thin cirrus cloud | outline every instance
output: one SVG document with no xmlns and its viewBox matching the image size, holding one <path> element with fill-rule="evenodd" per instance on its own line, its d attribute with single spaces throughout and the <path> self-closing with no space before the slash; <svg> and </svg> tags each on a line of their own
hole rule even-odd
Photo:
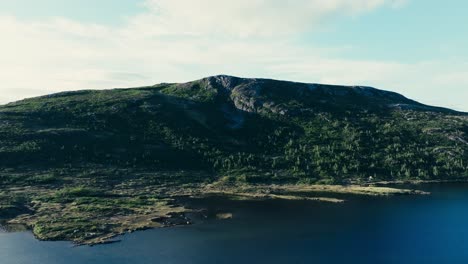
<svg viewBox="0 0 468 264">
<path fill-rule="evenodd" d="M 313 29 L 323 19 L 334 14 L 347 15 L 358 15 L 382 7 L 399 8 L 405 4 L 407 0 L 295 0 L 291 1 L 275 0 L 246 0 L 228 1 L 210 0 L 188 1 L 160 0 L 147 0 L 146 5 L 150 11 L 135 17 L 133 21 L 137 26 L 146 25 L 154 25 L 150 31 L 156 34 L 174 34 L 203 35 L 207 34 L 235 36 L 239 37 L 278 36 L 304 32 Z"/>
<path fill-rule="evenodd" d="M 457 102 L 427 91 L 438 85 L 468 84 L 468 78 L 463 74 L 468 67 L 464 63 L 427 61 L 413 64 L 384 61 L 341 59 L 338 52 L 346 47 L 316 47 L 308 43 L 296 41 L 297 37 L 309 34 L 326 26 L 328 20 L 336 16 L 358 17 L 378 9 L 387 9 L 397 11 L 407 3 L 403 0 L 297 0 L 293 1 L 261 0 L 216 1 L 212 0 L 188 1 L 164 0 L 148 0 L 144 2 L 145 11 L 126 18 L 118 27 L 85 21 L 76 21 L 63 17 L 59 17 L 37 20 L 26 20 L 11 16 L 0 16 L 0 30 L 2 37 L 0 44 L 0 66 L 2 81 L 0 88 L 0 103 L 65 90 L 140 86 L 161 82 L 187 81 L 210 75 L 223 73 L 251 77 L 265 77 L 312 82 L 370 85 L 398 91 L 425 102 L 464 110 L 463 102 Z M 467 92 L 459 91 L 464 95 L 468 96 Z"/>
</svg>

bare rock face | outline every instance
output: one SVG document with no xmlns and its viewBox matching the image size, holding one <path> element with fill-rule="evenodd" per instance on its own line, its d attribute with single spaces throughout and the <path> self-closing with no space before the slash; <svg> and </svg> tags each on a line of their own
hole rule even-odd
<svg viewBox="0 0 468 264">
<path fill-rule="evenodd" d="M 228 90 L 231 90 L 238 85 L 238 83 L 246 79 L 240 78 L 224 75 L 218 75 L 220 76 L 215 76 L 206 78 L 207 82 L 213 87 L 221 87 Z"/>
<path fill-rule="evenodd" d="M 397 109 L 427 111 L 448 111 L 450 110 L 424 105 L 407 98 L 397 93 L 381 90 L 375 88 L 363 86 L 345 86 L 301 83 L 266 79 L 248 78 L 242 78 L 224 75 L 219 75 L 210 77 L 197 81 L 203 89 L 210 90 L 220 96 L 226 105 L 236 109 L 242 112 L 287 115 L 298 113 L 310 112 L 315 108 L 325 109 L 326 108 L 336 108 L 368 111 L 370 109 Z M 194 82 L 177 85 L 180 87 L 190 89 Z M 234 111 L 228 111 L 231 118 L 233 115 Z M 231 119 L 239 120 L 239 116 Z"/>
<path fill-rule="evenodd" d="M 183 92 L 184 90 L 196 99 L 197 92 L 215 94 L 217 103 L 221 104 L 221 109 L 231 121 L 230 127 L 239 127 L 243 121 L 242 115 L 246 113 L 272 114 L 285 116 L 299 114 L 333 110 L 366 112 L 375 110 L 377 111 L 393 109 L 423 111 L 451 112 L 451 110 L 429 106 L 417 102 L 407 98 L 400 94 L 364 86 L 348 86 L 301 83 L 267 79 L 243 78 L 225 75 L 217 75 L 192 82 L 174 85 Z"/>
</svg>

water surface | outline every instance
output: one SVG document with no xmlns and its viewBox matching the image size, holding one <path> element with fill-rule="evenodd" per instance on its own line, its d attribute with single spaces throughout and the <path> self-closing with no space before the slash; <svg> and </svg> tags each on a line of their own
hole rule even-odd
<svg viewBox="0 0 468 264">
<path fill-rule="evenodd" d="M 230 201 L 220 198 L 214 198 L 196 202 L 208 206 L 210 212 L 232 212 L 235 219 L 227 220 L 208 219 L 192 226 L 152 230 L 134 233 L 123 237 L 121 243 L 92 247 L 77 247 L 65 242 L 39 242 L 29 232 L 13 233 L 0 233 L 0 264 L 80 264 L 85 263 L 98 264 L 197 263 L 414 263 L 468 263 L 468 184 L 445 184 L 443 185 L 428 185 L 419 188 L 433 192 L 432 196 L 407 196 L 387 198 L 353 198 L 345 204 L 332 204 L 315 202 L 283 201 L 266 201 L 262 202 Z"/>
</svg>

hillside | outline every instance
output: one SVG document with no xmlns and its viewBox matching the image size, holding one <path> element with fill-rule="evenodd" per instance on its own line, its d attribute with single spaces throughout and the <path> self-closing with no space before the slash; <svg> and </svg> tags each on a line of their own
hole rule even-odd
<svg viewBox="0 0 468 264">
<path fill-rule="evenodd" d="M 133 230 L 191 222 L 184 213 L 189 211 L 176 197 L 195 196 L 207 193 L 237 195 L 253 198 L 306 199 L 339 202 L 332 193 L 353 193 L 361 195 L 381 195 L 417 193 L 413 191 L 355 186 L 384 181 L 431 180 L 456 181 L 468 179 L 468 114 L 422 104 L 395 93 L 367 87 L 354 87 L 299 83 L 262 79 L 247 79 L 228 76 L 216 76 L 182 84 L 167 84 L 127 89 L 67 92 L 15 102 L 0 107 L 0 221 L 29 226 L 38 238 L 52 240 L 64 239 L 87 244 L 101 243 L 114 236 Z"/>
<path fill-rule="evenodd" d="M 219 175 L 235 175 L 247 177 L 248 181 L 295 181 L 340 183 L 345 180 L 375 179 L 384 180 L 407 179 L 447 179 L 467 176 L 468 116 L 451 110 L 427 106 L 406 98 L 398 94 L 367 87 L 354 87 L 319 85 L 260 79 L 245 79 L 227 76 L 217 76 L 183 84 L 162 84 L 151 87 L 117 90 L 69 92 L 25 100 L 0 107 L 0 163 L 2 167 L 54 168 L 95 164 L 168 170 L 203 170 Z"/>
</svg>

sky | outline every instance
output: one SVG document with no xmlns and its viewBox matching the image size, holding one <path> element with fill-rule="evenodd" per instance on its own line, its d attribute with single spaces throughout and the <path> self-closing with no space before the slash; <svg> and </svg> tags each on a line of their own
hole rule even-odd
<svg viewBox="0 0 468 264">
<path fill-rule="evenodd" d="M 0 0 L 0 104 L 35 96 L 70 90 L 144 86 L 164 82 L 185 82 L 213 75 L 224 74 L 246 77 L 270 78 L 315 83 L 370 86 L 401 93 L 420 102 L 468 112 L 468 37 L 466 33 L 468 1 L 460 0 L 260 0 L 85 0 Z"/>
</svg>

